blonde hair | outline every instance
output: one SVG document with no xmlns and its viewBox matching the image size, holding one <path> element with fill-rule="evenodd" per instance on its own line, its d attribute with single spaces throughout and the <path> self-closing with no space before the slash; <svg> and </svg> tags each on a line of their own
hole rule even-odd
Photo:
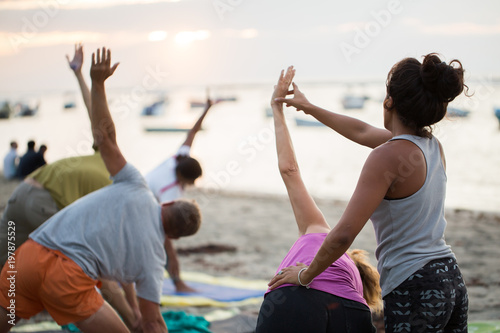
<svg viewBox="0 0 500 333">
<path fill-rule="evenodd" d="M 357 249 L 353 249 L 346 252 L 354 262 L 360 273 L 363 285 L 363 296 L 367 302 L 369 306 L 374 313 L 380 313 L 383 309 L 383 304 L 381 294 L 381 289 L 379 283 L 380 276 L 378 272 L 374 266 L 369 263 L 368 256 L 368 252 L 363 250 Z"/>
</svg>

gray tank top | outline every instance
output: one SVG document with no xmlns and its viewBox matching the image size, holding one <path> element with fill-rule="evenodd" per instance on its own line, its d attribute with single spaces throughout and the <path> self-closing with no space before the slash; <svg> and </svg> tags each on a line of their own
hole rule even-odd
<svg viewBox="0 0 500 333">
<path fill-rule="evenodd" d="M 442 160 L 438 141 L 435 137 L 427 138 L 409 135 L 399 135 L 390 140 L 407 140 L 412 142 L 420 148 L 424 155 L 427 169 L 426 179 L 422 187 L 411 196 L 400 199 L 384 199 L 370 218 L 374 227 L 378 245 L 376 251 L 382 296 L 385 296 L 398 286 L 417 270 L 432 260 L 442 258 L 456 258 L 450 247 L 445 243 L 444 234 L 446 223 L 444 215 L 444 206 L 446 191 L 446 176 Z M 414 165 L 411 158 L 407 161 L 402 161 L 401 167 L 410 172 Z"/>
</svg>

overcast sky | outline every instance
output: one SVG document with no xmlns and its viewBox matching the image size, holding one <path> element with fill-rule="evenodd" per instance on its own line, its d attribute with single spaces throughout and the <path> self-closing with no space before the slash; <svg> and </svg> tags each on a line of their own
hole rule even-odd
<svg viewBox="0 0 500 333">
<path fill-rule="evenodd" d="M 338 1 L 324 0 L 214 0 L 146 1 L 121 0 L 95 1 L 71 0 L 38 0 L 34 1 L 0 1 L 0 92 L 30 90 L 75 89 L 75 84 L 66 64 L 65 55 L 72 54 L 74 42 L 84 42 L 86 53 L 85 68 L 87 72 L 91 54 L 97 47 L 106 46 L 112 49 L 113 60 L 121 62 L 119 70 L 109 85 L 126 86 L 140 84 L 148 75 L 156 77 L 160 86 L 182 84 L 273 82 L 280 69 L 292 64 L 297 67 L 297 81 L 384 80 L 387 72 L 394 63 L 406 56 L 420 57 L 431 52 L 441 53 L 447 61 L 457 58 L 461 60 L 470 77 L 500 77 L 500 1 L 426 0 L 383 0 Z"/>
</svg>

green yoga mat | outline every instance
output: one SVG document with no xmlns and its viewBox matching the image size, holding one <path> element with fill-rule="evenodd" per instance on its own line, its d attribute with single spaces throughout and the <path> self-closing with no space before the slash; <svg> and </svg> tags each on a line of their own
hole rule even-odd
<svg viewBox="0 0 500 333">
<path fill-rule="evenodd" d="M 468 332 L 471 333 L 500 333 L 500 321 L 485 321 L 483 322 L 471 322 L 469 323 Z"/>
</svg>

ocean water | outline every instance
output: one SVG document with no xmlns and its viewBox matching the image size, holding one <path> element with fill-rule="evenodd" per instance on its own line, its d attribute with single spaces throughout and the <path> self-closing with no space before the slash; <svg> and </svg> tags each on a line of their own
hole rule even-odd
<svg viewBox="0 0 500 333">
<path fill-rule="evenodd" d="M 265 116 L 274 83 L 262 84 L 210 87 L 211 97 L 235 97 L 234 101 L 220 102 L 210 110 L 193 144 L 192 155 L 200 161 L 204 170 L 204 176 L 196 182 L 199 187 L 251 193 L 286 194 L 285 189 L 278 172 L 272 119 Z M 442 143 L 446 154 L 448 185 L 446 205 L 450 208 L 469 209 L 500 212 L 500 125 L 493 112 L 494 108 L 500 105 L 500 83 L 477 80 L 468 84 L 475 94 L 472 98 L 459 97 L 452 105 L 470 111 L 469 117 L 444 119 L 433 130 Z M 108 90 L 110 109 L 116 124 L 119 145 L 125 157 L 142 172 L 146 173 L 176 151 L 185 138 L 186 132 L 146 132 L 146 127 L 181 128 L 192 126 L 202 111 L 201 107 L 190 107 L 190 101 L 204 101 L 206 87 L 171 87 L 159 92 L 147 92 L 131 88 Z M 19 141 L 19 153 L 24 153 L 26 143 L 30 138 L 49 147 L 45 157 L 48 162 L 75 155 L 91 153 L 91 137 L 88 117 L 81 98 L 76 91 L 22 94 L 7 93 L 2 99 L 18 100 L 22 99 L 41 104 L 38 113 L 32 117 L 16 117 L 6 120 L 0 119 L 0 155 L 4 156 L 11 140 Z M 295 118 L 313 119 L 292 108 L 286 108 L 285 112 L 302 175 L 309 190 L 317 198 L 348 200 L 354 189 L 363 164 L 371 150 L 351 142 L 324 126 L 303 127 L 295 125 Z M 353 116 L 376 126 L 382 126 L 382 100 L 386 90 L 383 82 L 366 83 L 310 83 L 300 84 L 301 89 L 312 103 L 330 110 Z M 345 94 L 355 94 L 367 96 L 364 108 L 359 110 L 344 110 L 340 101 Z M 162 116 L 141 116 L 142 107 L 161 98 L 166 98 Z M 63 109 L 63 103 L 69 100 L 77 102 L 74 109 Z"/>
</svg>

